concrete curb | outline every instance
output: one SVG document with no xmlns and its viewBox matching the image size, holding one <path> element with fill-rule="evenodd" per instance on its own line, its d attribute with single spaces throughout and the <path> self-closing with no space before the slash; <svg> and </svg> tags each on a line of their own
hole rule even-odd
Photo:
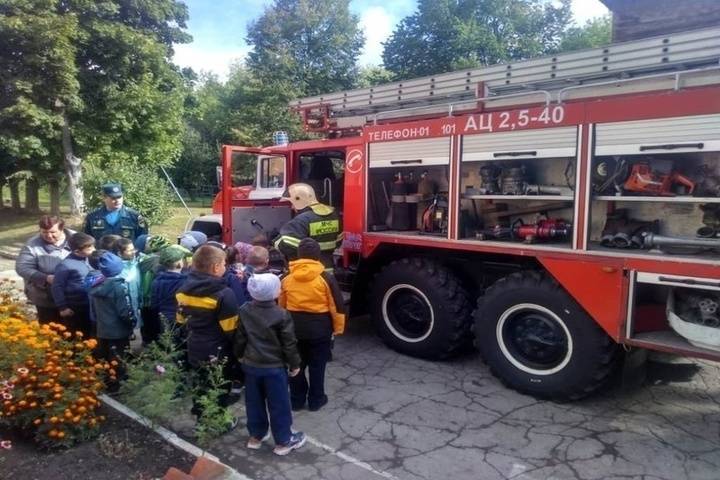
<svg viewBox="0 0 720 480">
<path fill-rule="evenodd" d="M 173 432 L 152 422 L 147 418 L 141 415 L 114 399 L 105 395 L 99 396 L 105 404 L 147 428 L 152 430 L 173 446 L 198 458 L 189 475 L 174 467 L 170 468 L 162 480 L 253 480 L 220 461 L 217 457 L 197 446 L 181 438 Z"/>
</svg>

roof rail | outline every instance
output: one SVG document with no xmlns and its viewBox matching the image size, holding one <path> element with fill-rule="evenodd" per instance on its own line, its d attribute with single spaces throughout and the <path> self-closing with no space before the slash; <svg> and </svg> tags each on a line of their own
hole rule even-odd
<svg viewBox="0 0 720 480">
<path fill-rule="evenodd" d="M 443 105 L 504 99 L 513 99 L 509 95 L 526 96 L 540 91 L 563 92 L 563 97 L 575 87 L 583 88 L 587 85 L 608 85 L 616 82 L 635 81 L 640 77 L 650 78 L 654 75 L 664 76 L 673 75 L 680 71 L 694 71 L 701 67 L 718 65 L 720 58 L 720 26 L 609 45 L 604 47 L 560 54 L 506 64 L 463 70 L 391 83 L 368 88 L 351 90 L 298 99 L 291 102 L 290 107 L 303 113 L 307 129 L 318 131 L 358 127 L 365 123 L 369 114 L 375 122 L 382 116 L 433 108 Z"/>
</svg>

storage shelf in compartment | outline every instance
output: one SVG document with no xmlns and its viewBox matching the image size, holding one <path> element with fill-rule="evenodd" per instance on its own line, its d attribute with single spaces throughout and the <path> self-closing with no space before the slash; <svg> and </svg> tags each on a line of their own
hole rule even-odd
<svg viewBox="0 0 720 480">
<path fill-rule="evenodd" d="M 668 197 L 670 196 L 594 196 L 593 200 L 606 201 L 631 202 L 656 202 L 679 203 L 720 203 L 720 197 L 702 197 L 680 196 Z"/>
<path fill-rule="evenodd" d="M 463 194 L 461 198 L 465 199 L 480 200 L 478 199 L 495 200 L 540 200 L 544 201 L 547 200 L 570 201 L 574 200 L 574 196 L 550 195 L 501 195 Z"/>
<path fill-rule="evenodd" d="M 447 239 L 447 234 L 421 232 L 417 230 L 392 230 L 388 229 L 386 230 L 382 230 L 376 231 L 368 230 L 366 234 L 381 235 L 402 235 L 420 237 L 422 238 Z"/>
<path fill-rule="evenodd" d="M 513 161 L 528 162 L 533 162 L 545 160 L 557 161 L 561 160 L 566 161 L 570 158 L 574 158 L 575 154 L 564 156 L 533 156 L 529 155 L 525 156 L 503 156 L 488 158 L 467 158 L 462 161 L 463 164 L 476 162 L 480 163 L 491 162 L 509 162 Z"/>
<path fill-rule="evenodd" d="M 485 245 L 518 248 L 537 248 L 560 249 L 570 249 L 572 248 L 570 240 L 559 242 L 546 242 L 526 243 L 522 241 L 483 240 L 473 237 L 465 237 L 460 240 L 474 242 Z"/>
<path fill-rule="evenodd" d="M 689 343 L 685 338 L 670 330 L 657 331 L 635 334 L 632 338 L 628 339 L 627 343 L 643 347 L 657 350 L 690 355 L 715 360 L 720 359 L 720 351 L 713 350 L 695 346 Z"/>
<path fill-rule="evenodd" d="M 679 253 L 668 253 L 655 250 L 633 249 L 610 248 L 602 246 L 599 242 L 589 241 L 588 246 L 589 250 L 598 251 L 624 257 L 638 256 L 661 257 L 668 260 L 676 259 L 684 261 L 690 260 L 707 261 L 716 261 L 720 260 L 720 252 L 716 253 L 709 251 L 705 251 L 699 254 Z"/>
</svg>

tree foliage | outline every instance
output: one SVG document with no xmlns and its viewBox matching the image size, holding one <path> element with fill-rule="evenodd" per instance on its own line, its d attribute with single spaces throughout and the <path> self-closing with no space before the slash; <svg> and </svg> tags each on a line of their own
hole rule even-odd
<svg viewBox="0 0 720 480">
<path fill-rule="evenodd" d="M 122 157 L 116 154 L 112 159 L 103 162 L 102 169 L 91 164 L 87 167 L 84 181 L 86 190 L 90 194 L 87 200 L 88 210 L 102 205 L 101 185 L 108 182 L 121 183 L 127 205 L 141 212 L 151 225 L 161 223 L 169 217 L 172 207 L 173 195 L 166 181 L 157 167 L 137 161 L 129 156 Z"/>
<path fill-rule="evenodd" d="M 176 159 L 181 149 L 182 113 L 185 88 L 179 73 L 170 61 L 173 43 L 187 42 L 190 38 L 185 32 L 188 8 L 178 0 L 5 0 L 0 7 L 0 42 L 4 47 L 0 53 L 2 88 L 0 103 L 0 156 L 36 171 L 42 167 L 37 161 L 47 159 L 47 168 L 58 170 L 65 164 L 74 208 L 78 208 L 80 168 L 83 162 L 101 170 L 112 162 L 129 161 L 137 164 L 168 165 Z"/>
<path fill-rule="evenodd" d="M 359 18 L 349 12 L 349 0 L 275 0 L 259 19 L 249 24 L 247 41 L 254 49 L 248 54 L 247 65 L 256 78 L 264 82 L 280 81 L 285 88 L 289 87 L 298 95 L 303 96 L 353 88 L 357 74 L 356 61 L 365 40 L 358 26 Z"/>
<path fill-rule="evenodd" d="M 534 57 L 558 50 L 563 33 L 571 18 L 570 0 L 564 0 L 558 5 L 540 0 L 419 0 L 417 12 L 401 21 L 399 25 L 384 46 L 383 58 L 384 66 L 394 74 L 396 79 L 402 79 L 435 74 L 461 68 L 466 68 Z"/>
<path fill-rule="evenodd" d="M 560 51 L 571 51 L 599 47 L 611 43 L 612 23 L 610 16 L 604 16 L 589 20 L 582 26 L 571 27 L 567 31 L 560 45 Z"/>
<path fill-rule="evenodd" d="M 391 82 L 393 79 L 393 73 L 381 66 L 365 66 L 360 69 L 357 85 L 358 88 L 367 88 Z"/>
<path fill-rule="evenodd" d="M 0 174 L 5 177 L 18 170 L 32 170 L 44 178 L 61 168 L 62 160 L 60 156 L 59 133 L 62 118 L 58 107 L 58 103 L 81 106 L 75 61 L 78 21 L 76 15 L 62 15 L 52 10 L 55 2 L 51 0 L 26 0 L 22 1 L 5 1 L 0 4 L 0 61 Z"/>
</svg>

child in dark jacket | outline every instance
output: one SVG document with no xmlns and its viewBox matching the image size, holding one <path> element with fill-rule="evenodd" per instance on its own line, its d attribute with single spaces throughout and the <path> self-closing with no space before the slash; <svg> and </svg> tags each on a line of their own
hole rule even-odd
<svg viewBox="0 0 720 480">
<path fill-rule="evenodd" d="M 325 271 L 325 267 L 320 260 L 321 252 L 319 244 L 312 238 L 301 239 L 298 249 L 298 259 L 289 263 L 290 272 L 283 280 L 279 304 L 287 309 L 292 316 L 302 362 L 300 374 L 290 380 L 291 401 L 293 410 L 300 410 L 307 404 L 309 411 L 317 411 L 329 401 L 324 389 L 325 368 L 331 354 L 332 337 L 343 333 L 345 324 L 344 303 L 340 289 L 334 277 Z M 307 367 L 308 378 L 304 375 Z"/>
<path fill-rule="evenodd" d="M 159 258 L 159 268 L 158 272 L 152 281 L 150 301 L 150 306 L 154 313 L 158 315 L 163 331 L 170 329 L 176 320 L 177 306 L 176 294 L 187 277 L 182 271 L 185 265 L 185 259 L 193 255 L 190 251 L 179 245 L 170 245 L 161 251 Z"/>
<path fill-rule="evenodd" d="M 264 441 L 269 438 L 269 428 L 271 429 L 275 442 L 274 454 L 285 455 L 305 444 L 306 436 L 301 432 L 292 433 L 292 415 L 289 403 L 287 385 L 289 368 L 291 377 L 299 373 L 300 358 L 297 350 L 292 319 L 288 312 L 276 305 L 275 301 L 280 291 L 280 280 L 275 274 L 254 274 L 248 281 L 248 287 L 252 300 L 240 308 L 240 321 L 235 338 L 234 353 L 242 364 L 245 375 L 246 388 L 245 398 L 247 414 L 247 426 L 250 436 L 246 447 L 253 449 L 259 449 Z"/>
<path fill-rule="evenodd" d="M 62 323 L 71 331 L 80 331 L 87 337 L 91 336 L 91 327 L 88 296 L 84 286 L 84 279 L 91 270 L 87 259 L 95 249 L 95 239 L 91 236 L 84 233 L 76 233 L 69 239 L 68 244 L 72 252 L 55 268 L 54 279 L 51 289 L 54 302 L 58 308 Z"/>
<path fill-rule="evenodd" d="M 97 358 L 109 362 L 119 362 L 115 367 L 116 375 L 110 375 L 107 385 L 110 393 L 116 392 L 119 387 L 117 379 L 125 379 L 125 373 L 122 364 L 122 359 L 129 346 L 129 339 L 137 322 L 132 304 L 127 283 L 120 275 L 125 265 L 121 258 L 110 252 L 105 252 L 97 259 L 100 275 L 94 276 L 89 292 L 90 300 L 96 321 L 98 344 L 95 354 Z"/>
<path fill-rule="evenodd" d="M 225 285 L 223 278 L 225 271 L 225 253 L 222 249 L 209 245 L 203 245 L 192 256 L 192 269 L 176 295 L 178 307 L 176 321 L 184 327 L 187 333 L 187 345 L 188 361 L 191 368 L 197 372 L 199 392 L 207 387 L 206 367 L 210 362 L 225 361 L 226 372 L 232 369 L 234 359 L 231 354 L 232 342 L 238 320 L 238 306 L 233 291 Z M 200 417 L 203 410 L 196 398 L 193 408 L 193 413 Z M 221 406 L 228 405 L 228 395 L 222 395 L 219 400 Z M 237 425 L 236 419 L 230 427 Z M 229 393 L 230 381 L 227 385 Z"/>
</svg>

